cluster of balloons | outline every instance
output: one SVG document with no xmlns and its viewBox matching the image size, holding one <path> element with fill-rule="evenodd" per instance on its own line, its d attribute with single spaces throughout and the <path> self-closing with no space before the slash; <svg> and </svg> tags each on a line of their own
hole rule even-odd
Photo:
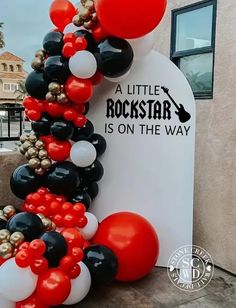
<svg viewBox="0 0 236 308">
<path fill-rule="evenodd" d="M 89 110 L 89 100 L 93 94 L 93 88 L 105 78 L 113 82 L 119 82 L 128 76 L 134 58 L 139 58 L 148 54 L 152 48 L 154 40 L 152 30 L 158 25 L 165 11 L 166 0 L 150 0 L 147 9 L 136 1 L 90 0 L 82 0 L 76 7 L 68 0 L 54 0 L 50 8 L 50 17 L 56 28 L 44 37 L 42 50 L 36 52 L 32 66 L 34 70 L 26 79 L 26 89 L 29 95 L 24 100 L 25 113 L 32 122 L 32 130 L 42 145 L 42 149 L 34 147 L 29 138 L 23 146 L 26 153 L 31 153 L 36 158 L 42 155 L 41 149 L 53 161 L 48 169 L 40 175 L 27 164 L 17 167 L 10 178 L 11 191 L 24 202 L 20 212 L 13 211 L 11 217 L 3 214 L 0 219 L 0 230 L 5 237 L 0 237 L 0 306 L 6 308 L 47 308 L 57 305 L 73 305 L 84 299 L 92 286 L 105 285 L 115 279 L 121 281 L 133 281 L 141 278 L 148 274 L 156 263 L 159 253 L 159 244 L 156 232 L 150 223 L 143 217 L 135 213 L 121 212 L 110 215 L 99 224 L 98 219 L 88 210 L 92 201 L 99 194 L 98 182 L 102 179 L 104 172 L 103 167 L 98 159 L 105 151 L 107 146 L 104 137 L 94 132 L 94 126 L 86 117 Z M 13 247 L 10 239 L 18 234 L 18 244 Z"/>
</svg>

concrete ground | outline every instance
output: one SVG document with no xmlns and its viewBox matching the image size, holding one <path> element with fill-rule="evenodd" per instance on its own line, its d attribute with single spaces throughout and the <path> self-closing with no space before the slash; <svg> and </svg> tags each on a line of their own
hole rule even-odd
<svg viewBox="0 0 236 308">
<path fill-rule="evenodd" d="M 202 290 L 189 293 L 185 291 L 181 291 L 172 284 L 169 279 L 165 268 L 155 268 L 149 276 L 139 281 L 132 283 L 117 283 L 115 282 L 108 286 L 95 289 L 90 291 L 90 293 L 85 300 L 78 304 L 68 307 L 81 308 L 156 308 L 170 308 L 174 307 L 183 308 L 232 308 L 236 307 L 236 277 L 219 269 L 215 268 L 214 276 L 211 282 Z M 60 306 L 61 308 L 66 306 Z"/>
</svg>

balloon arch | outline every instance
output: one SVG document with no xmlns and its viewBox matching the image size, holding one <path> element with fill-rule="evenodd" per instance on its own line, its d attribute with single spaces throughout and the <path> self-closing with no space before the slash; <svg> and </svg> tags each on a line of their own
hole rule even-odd
<svg viewBox="0 0 236 308">
<path fill-rule="evenodd" d="M 138 214 L 123 212 L 110 215 L 99 224 L 96 217 L 87 210 L 99 191 L 98 182 L 103 177 L 104 169 L 98 158 L 106 151 L 106 141 L 104 137 L 94 132 L 94 125 L 85 117 L 89 110 L 89 101 L 93 94 L 93 89 L 105 78 L 111 82 L 119 82 L 127 76 L 134 60 L 148 55 L 153 46 L 154 40 L 152 31 L 160 22 L 165 12 L 166 0 L 150 0 L 146 9 L 136 1 L 116 0 L 83 0 L 75 5 L 67 0 L 53 0 L 50 9 L 50 17 L 56 28 L 50 31 L 43 39 L 43 49 L 36 51 L 32 66 L 33 70 L 28 76 L 25 84 L 28 95 L 24 100 L 25 113 L 32 123 L 32 133 L 20 137 L 20 152 L 25 156 L 27 163 L 15 169 L 10 180 L 12 192 L 19 198 L 24 200 L 20 211 L 8 204 L 0 212 L 0 306 L 6 308 L 18 307 L 45 308 L 61 304 L 66 305 L 76 304 L 85 298 L 92 286 L 104 285 L 115 279 L 121 281 L 134 281 L 148 274 L 156 263 L 159 252 L 158 238 L 154 229 L 149 222 Z"/>
</svg>

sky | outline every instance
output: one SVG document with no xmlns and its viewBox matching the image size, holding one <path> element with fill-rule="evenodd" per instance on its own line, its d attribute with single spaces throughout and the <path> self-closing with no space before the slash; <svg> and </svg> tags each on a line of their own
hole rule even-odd
<svg viewBox="0 0 236 308">
<path fill-rule="evenodd" d="M 33 60 L 35 51 L 42 48 L 42 42 L 45 35 L 54 27 L 49 18 L 49 8 L 53 0 L 0 0 L 0 22 L 4 22 L 4 29 L 3 29 L 6 45 L 4 49 L 0 50 L 0 53 L 7 50 L 22 58 L 26 61 L 24 68 L 29 72 L 32 70 L 30 66 L 31 61 Z"/>
</svg>

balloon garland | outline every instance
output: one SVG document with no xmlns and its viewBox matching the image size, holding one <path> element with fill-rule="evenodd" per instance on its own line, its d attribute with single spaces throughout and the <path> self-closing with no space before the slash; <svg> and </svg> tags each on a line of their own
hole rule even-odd
<svg viewBox="0 0 236 308">
<path fill-rule="evenodd" d="M 94 132 L 94 125 L 86 118 L 89 108 L 89 101 L 93 94 L 94 87 L 105 78 L 113 82 L 118 82 L 128 75 L 134 58 L 144 57 L 153 47 L 153 34 L 149 33 L 158 25 L 165 11 L 166 0 L 150 0 L 146 18 L 143 18 L 143 7 L 135 1 L 93 0 L 82 0 L 76 7 L 69 0 L 54 0 L 50 8 L 50 17 L 56 28 L 48 33 L 43 40 L 43 48 L 36 52 L 32 65 L 33 70 L 28 76 L 25 83 L 28 94 L 23 103 L 26 116 L 31 120 L 32 133 L 20 137 L 20 151 L 29 162 L 16 168 L 11 177 L 10 184 L 12 192 L 24 201 L 20 212 L 9 204 L 0 211 L 0 306 L 5 308 L 18 307 L 45 308 L 61 304 L 70 305 L 80 302 L 89 292 L 91 285 L 95 286 L 108 283 L 115 279 L 122 281 L 132 281 L 147 275 L 156 263 L 159 252 L 159 242 L 155 231 L 149 222 L 138 214 L 122 212 L 111 215 L 99 224 L 97 218 L 88 210 L 92 201 L 99 193 L 98 183 L 104 175 L 103 165 L 97 160 L 106 150 L 106 142 L 103 136 Z"/>
</svg>

